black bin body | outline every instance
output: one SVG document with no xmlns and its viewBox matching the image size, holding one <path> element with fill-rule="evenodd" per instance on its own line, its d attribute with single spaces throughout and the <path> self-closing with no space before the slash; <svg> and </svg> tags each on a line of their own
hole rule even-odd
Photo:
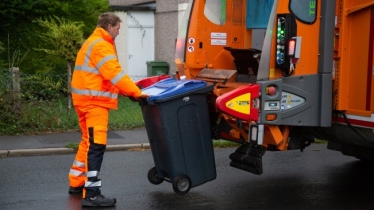
<svg viewBox="0 0 374 210">
<path fill-rule="evenodd" d="M 213 90 L 213 85 L 204 87 L 185 93 L 157 100 L 153 102 L 141 105 L 142 112 L 147 132 L 158 177 L 162 178 L 172 183 L 174 178 L 182 174 L 190 177 L 191 181 L 191 187 L 197 186 L 216 178 L 216 171 L 213 146 L 212 141 L 208 108 L 206 94 Z"/>
</svg>

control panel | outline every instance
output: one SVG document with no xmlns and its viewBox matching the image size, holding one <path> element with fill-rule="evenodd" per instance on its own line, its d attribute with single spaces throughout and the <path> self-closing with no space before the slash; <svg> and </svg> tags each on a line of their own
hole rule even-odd
<svg viewBox="0 0 374 210">
<path fill-rule="evenodd" d="M 264 110 L 268 111 L 272 110 L 270 111 L 275 111 L 280 110 L 280 101 L 268 101 L 264 103 Z"/>
</svg>

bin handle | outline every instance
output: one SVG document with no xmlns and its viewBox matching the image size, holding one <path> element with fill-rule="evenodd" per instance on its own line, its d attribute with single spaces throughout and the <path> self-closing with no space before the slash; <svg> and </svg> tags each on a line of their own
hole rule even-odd
<svg viewBox="0 0 374 210">
<path fill-rule="evenodd" d="M 188 81 L 182 84 L 185 86 L 189 86 L 195 83 L 201 83 L 204 81 L 189 80 L 191 81 Z"/>
</svg>

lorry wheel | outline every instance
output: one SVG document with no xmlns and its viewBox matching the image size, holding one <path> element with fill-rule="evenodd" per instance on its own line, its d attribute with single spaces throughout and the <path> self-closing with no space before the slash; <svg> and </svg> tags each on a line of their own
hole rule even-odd
<svg viewBox="0 0 374 210">
<path fill-rule="evenodd" d="M 178 176 L 174 179 L 173 184 L 172 182 L 174 192 L 180 195 L 184 195 L 188 193 L 191 187 L 191 181 L 189 177 L 185 175 L 181 175 L 179 176 Z"/>
<path fill-rule="evenodd" d="M 161 184 L 164 180 L 163 179 L 158 177 L 157 174 L 157 172 L 156 167 L 151 168 L 148 172 L 148 178 L 149 182 L 155 185 Z"/>
</svg>

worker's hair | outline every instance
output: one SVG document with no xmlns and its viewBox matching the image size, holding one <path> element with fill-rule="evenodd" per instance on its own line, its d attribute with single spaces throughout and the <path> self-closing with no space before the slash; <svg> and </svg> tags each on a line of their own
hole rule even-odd
<svg viewBox="0 0 374 210">
<path fill-rule="evenodd" d="M 98 29 L 100 27 L 104 29 L 104 30 L 108 30 L 108 25 L 111 24 L 112 26 L 116 26 L 118 22 L 122 22 L 122 21 L 118 16 L 113 13 L 108 12 L 100 15 L 98 21 L 97 25 Z"/>
</svg>

